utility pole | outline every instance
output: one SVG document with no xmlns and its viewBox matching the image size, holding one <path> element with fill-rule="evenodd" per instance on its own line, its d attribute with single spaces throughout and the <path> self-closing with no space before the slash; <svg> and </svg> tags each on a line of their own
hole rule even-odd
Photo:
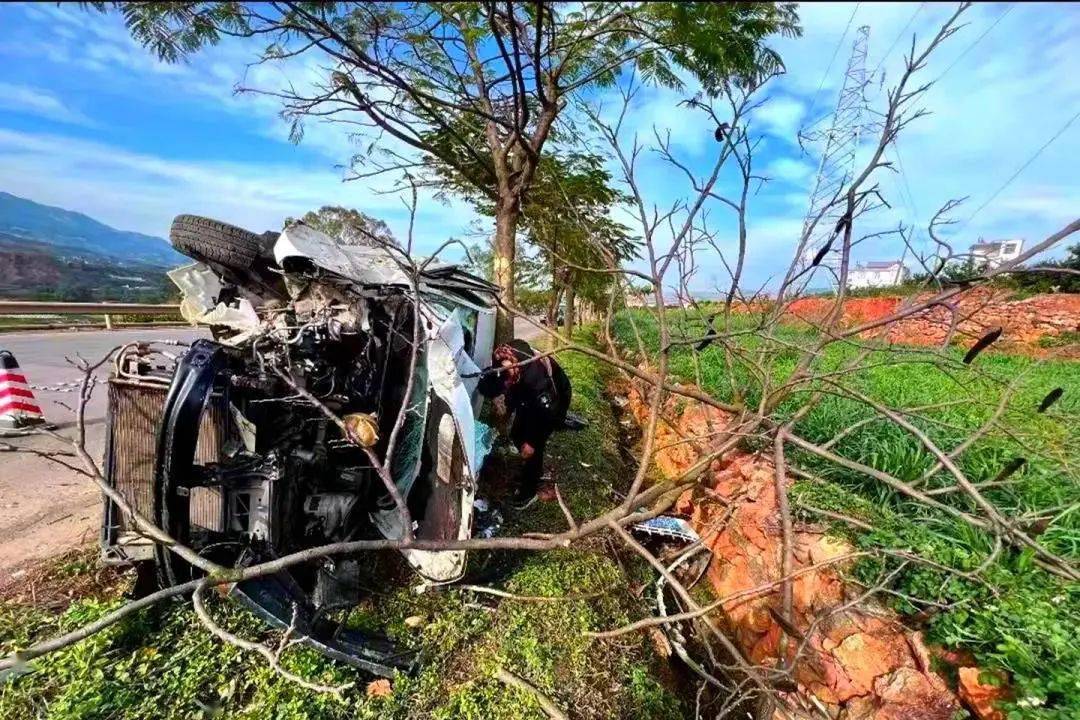
<svg viewBox="0 0 1080 720">
<path fill-rule="evenodd" d="M 810 224 L 843 190 L 853 178 L 856 154 L 868 115 L 868 103 L 864 92 L 867 82 L 866 64 L 869 26 L 858 27 L 845 73 L 845 78 L 829 128 L 825 131 L 813 131 L 804 135 L 804 139 L 814 142 L 824 140 L 824 147 L 810 197 L 808 212 L 804 222 L 802 237 Z M 800 263 L 804 267 L 809 266 L 813 259 L 832 237 L 846 205 L 843 201 L 831 204 L 818 221 L 805 247 Z M 835 270 L 839 269 L 842 249 L 836 242 L 819 265 Z"/>
</svg>

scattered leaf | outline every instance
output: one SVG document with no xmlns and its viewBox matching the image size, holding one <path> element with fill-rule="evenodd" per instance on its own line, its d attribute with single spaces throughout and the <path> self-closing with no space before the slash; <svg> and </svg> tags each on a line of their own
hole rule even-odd
<svg viewBox="0 0 1080 720">
<path fill-rule="evenodd" d="M 803 634 L 788 620 L 778 611 L 770 605 L 766 608 L 772 618 L 783 630 L 787 635 L 797 640 L 801 641 L 805 639 Z"/>
<path fill-rule="evenodd" d="M 662 631 L 656 628 L 652 628 L 649 632 L 649 636 L 658 655 L 665 659 L 669 658 L 672 654 L 673 650 L 669 641 Z"/>
<path fill-rule="evenodd" d="M 694 348 L 698 351 L 702 351 L 714 342 L 715 338 L 707 335 L 715 334 L 716 330 L 713 323 L 716 316 L 712 315 L 706 319 L 706 337 L 701 340 Z"/>
<path fill-rule="evenodd" d="M 388 697 L 393 693 L 390 681 L 384 678 L 380 678 L 370 682 L 366 688 L 366 693 L 368 697 Z"/>
<path fill-rule="evenodd" d="M 963 364 L 969 364 L 984 350 L 1001 337 L 1003 330 L 1001 327 L 996 327 L 988 332 L 977 341 L 969 350 L 963 359 Z"/>
<path fill-rule="evenodd" d="M 1056 387 L 1047 394 L 1041 402 L 1038 408 L 1038 413 L 1043 413 L 1059 399 L 1063 396 L 1064 390 L 1062 387 Z"/>
<path fill-rule="evenodd" d="M 993 482 L 1001 482 L 1013 474 L 1027 463 L 1026 458 L 1022 457 L 1016 457 L 1009 461 L 992 481 Z"/>
<path fill-rule="evenodd" d="M 812 267 L 816 267 L 819 265 L 831 248 L 836 236 L 834 235 L 829 240 L 817 253 L 814 257 L 811 264 Z"/>
<path fill-rule="evenodd" d="M 851 219 L 850 215 L 846 214 L 839 218 L 835 226 L 834 230 L 834 234 L 838 234 L 850 225 Z"/>
</svg>

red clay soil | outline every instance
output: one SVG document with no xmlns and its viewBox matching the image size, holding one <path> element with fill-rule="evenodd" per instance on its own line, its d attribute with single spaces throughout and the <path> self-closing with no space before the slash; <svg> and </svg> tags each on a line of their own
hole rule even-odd
<svg viewBox="0 0 1080 720">
<path fill-rule="evenodd" d="M 976 288 L 962 295 L 955 303 L 957 321 L 953 339 L 962 343 L 982 336 L 992 328 L 1001 327 L 1004 332 L 997 346 L 1037 354 L 1043 352 L 1038 343 L 1045 337 L 1056 337 L 1080 330 L 1080 294 L 1042 294 L 1023 299 L 1011 299 L 1011 293 L 987 288 Z M 954 315 L 945 307 L 934 307 L 895 323 L 868 331 L 865 336 L 880 338 L 893 343 L 924 346 L 939 345 L 948 338 Z M 882 319 L 894 313 L 900 307 L 901 297 L 872 297 L 868 298 L 850 298 L 844 302 L 841 325 L 847 327 Z M 809 297 L 796 300 L 789 307 L 789 314 L 811 323 L 821 320 L 833 306 L 833 299 L 821 297 Z"/>
<path fill-rule="evenodd" d="M 855 551 L 847 542 L 826 535 L 824 527 L 795 522 L 793 573 L 825 563 L 833 563 L 798 574 L 793 581 L 793 625 L 805 639 L 805 646 L 796 660 L 799 640 L 788 638 L 785 658 L 794 663 L 793 674 L 802 695 L 812 695 L 839 720 L 950 720 L 960 707 L 960 699 L 930 667 L 930 653 L 918 633 L 908 630 L 893 612 L 875 602 L 862 601 L 847 609 L 838 609 L 865 591 L 845 583 L 840 572 L 853 561 L 842 559 Z M 751 662 L 768 666 L 780 663 L 782 630 L 773 616 L 781 610 L 780 588 L 745 594 L 781 578 L 782 533 L 775 489 L 774 466 L 769 458 L 736 452 L 713 463 L 702 486 L 681 496 L 676 510 L 688 516 L 714 554 L 707 576 L 718 598 L 740 596 L 722 607 L 720 618 L 728 634 Z M 690 467 L 706 449 L 687 440 L 724 426 L 729 419 L 719 410 L 677 397 L 667 401 L 656 435 L 658 469 L 670 479 Z M 975 692 L 960 695 L 981 720 L 1002 718 L 985 692 L 993 686 L 979 686 L 975 669 Z M 628 408 L 642 427 L 646 424 L 649 408 L 637 389 L 630 389 Z"/>
</svg>

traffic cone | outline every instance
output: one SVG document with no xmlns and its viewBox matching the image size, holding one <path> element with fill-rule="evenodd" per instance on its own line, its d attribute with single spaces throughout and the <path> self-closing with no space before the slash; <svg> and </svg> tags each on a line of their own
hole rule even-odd
<svg viewBox="0 0 1080 720">
<path fill-rule="evenodd" d="M 0 350 L 0 435 L 10 434 L 46 424 L 42 411 L 38 405 L 24 375 L 20 371 L 19 366 L 13 354 L 5 350 Z"/>
</svg>

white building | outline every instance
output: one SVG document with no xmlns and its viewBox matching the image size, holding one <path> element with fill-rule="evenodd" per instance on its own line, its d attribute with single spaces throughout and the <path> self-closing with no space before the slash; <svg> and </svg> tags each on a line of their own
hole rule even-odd
<svg viewBox="0 0 1080 720">
<path fill-rule="evenodd" d="M 976 265 L 980 266 L 984 265 L 990 268 L 995 268 L 1005 262 L 1013 260 L 1021 254 L 1024 240 L 983 241 L 980 237 L 980 241 L 970 246 L 970 253 Z"/>
<path fill-rule="evenodd" d="M 847 284 L 849 289 L 864 288 L 876 288 L 894 286 L 902 283 L 909 279 L 911 273 L 898 259 L 888 261 L 870 261 L 864 264 L 858 264 L 849 270 Z"/>
</svg>

